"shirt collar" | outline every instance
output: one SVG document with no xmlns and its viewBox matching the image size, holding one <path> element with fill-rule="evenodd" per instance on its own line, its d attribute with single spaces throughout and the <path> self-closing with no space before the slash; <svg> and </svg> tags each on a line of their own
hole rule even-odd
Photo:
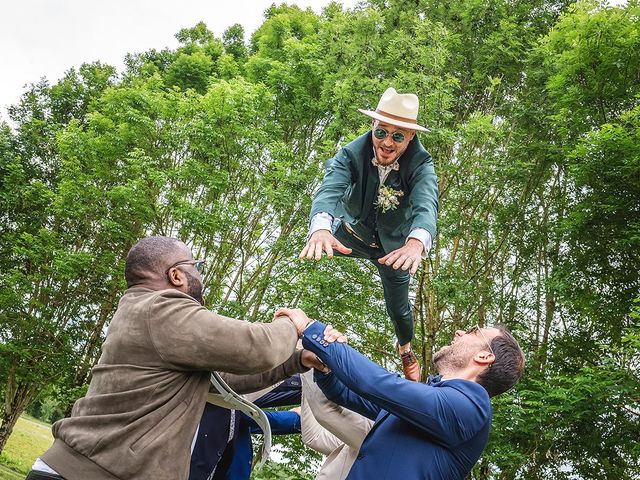
<svg viewBox="0 0 640 480">
<path fill-rule="evenodd" d="M 400 167 L 399 163 L 397 158 L 396 160 L 393 164 L 385 166 L 379 164 L 376 157 L 375 152 L 371 161 L 373 165 L 379 168 L 382 168 L 394 170 L 398 171 Z"/>
</svg>

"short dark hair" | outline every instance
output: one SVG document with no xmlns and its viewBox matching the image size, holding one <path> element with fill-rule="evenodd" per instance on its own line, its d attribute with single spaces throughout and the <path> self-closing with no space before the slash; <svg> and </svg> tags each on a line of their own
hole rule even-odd
<svg viewBox="0 0 640 480">
<path fill-rule="evenodd" d="M 522 375 L 524 370 L 524 355 L 521 348 L 516 340 L 505 325 L 497 325 L 493 327 L 499 330 L 500 334 L 496 335 L 491 341 L 491 345 L 495 358 L 494 362 L 478 376 L 477 382 L 486 389 L 490 397 L 498 395 L 505 392 L 515 385 Z"/>
<path fill-rule="evenodd" d="M 162 274 L 168 259 L 179 247 L 180 240 L 170 237 L 158 236 L 144 237 L 132 247 L 128 253 L 125 264 L 125 277 L 128 288 L 147 278 Z"/>
</svg>

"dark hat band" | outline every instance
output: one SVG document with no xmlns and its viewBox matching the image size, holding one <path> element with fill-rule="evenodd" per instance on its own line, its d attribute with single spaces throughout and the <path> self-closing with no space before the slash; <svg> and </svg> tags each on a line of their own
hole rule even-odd
<svg viewBox="0 0 640 480">
<path fill-rule="evenodd" d="M 403 117 L 386 112 L 379 109 L 376 109 L 376 113 L 380 114 L 392 119 L 409 123 L 412 123 L 417 124 L 417 120 L 411 118 Z"/>
</svg>

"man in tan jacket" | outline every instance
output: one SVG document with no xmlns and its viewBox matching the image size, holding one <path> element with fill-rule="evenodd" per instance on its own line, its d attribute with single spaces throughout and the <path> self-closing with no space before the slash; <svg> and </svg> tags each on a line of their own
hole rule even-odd
<svg viewBox="0 0 640 480">
<path fill-rule="evenodd" d="M 180 480 L 188 478 L 190 449 L 207 398 L 211 371 L 227 372 L 222 378 L 240 394 L 257 390 L 310 367 L 316 356 L 304 351 L 295 351 L 297 338 L 306 326 L 281 316 L 270 323 L 250 323 L 220 316 L 203 307 L 201 271 L 204 262 L 194 259 L 188 247 L 178 240 L 166 237 L 150 237 L 140 240 L 130 251 L 126 259 L 125 275 L 128 287 L 110 324 L 99 362 L 92 371 L 92 377 L 87 394 L 75 403 L 71 416 L 53 425 L 54 444 L 36 462 L 27 479 L 109 480 L 128 479 Z"/>
</svg>

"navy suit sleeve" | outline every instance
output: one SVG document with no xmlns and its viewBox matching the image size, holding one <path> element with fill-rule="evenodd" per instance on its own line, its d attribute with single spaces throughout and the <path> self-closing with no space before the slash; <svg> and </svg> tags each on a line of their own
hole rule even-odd
<svg viewBox="0 0 640 480">
<path fill-rule="evenodd" d="M 325 374 L 315 371 L 314 378 L 318 386 L 323 392 L 328 399 L 364 416 L 372 420 L 376 419 L 381 409 L 376 405 L 350 390 L 347 386 L 343 384 L 333 372 Z"/>
<path fill-rule="evenodd" d="M 306 329 L 303 335 L 303 347 L 312 351 L 332 369 L 333 374 L 351 393 L 339 393 L 340 400 L 349 399 L 349 395 L 354 394 L 427 432 L 436 441 L 444 445 L 454 446 L 471 438 L 490 421 L 490 406 L 486 392 L 482 392 L 482 387 L 463 380 L 456 381 L 471 388 L 471 396 L 454 387 L 435 387 L 421 383 L 406 380 L 371 361 L 346 344 L 335 343 L 329 344 L 323 341 L 324 324 L 316 321 Z"/>
<path fill-rule="evenodd" d="M 253 402 L 254 404 L 262 409 L 276 407 L 280 407 L 290 405 L 299 405 L 301 401 L 301 382 L 299 374 L 295 374 L 284 381 L 274 389 L 266 393 Z"/>
</svg>

